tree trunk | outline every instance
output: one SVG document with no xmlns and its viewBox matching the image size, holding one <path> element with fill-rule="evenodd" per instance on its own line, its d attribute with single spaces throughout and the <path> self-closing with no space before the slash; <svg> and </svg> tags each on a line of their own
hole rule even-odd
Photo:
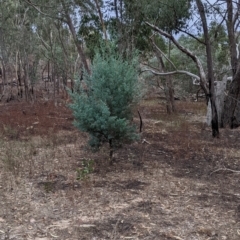
<svg viewBox="0 0 240 240">
<path fill-rule="evenodd" d="M 234 10 L 233 5 L 233 1 L 231 0 L 227 0 L 227 26 L 228 38 L 230 54 L 232 71 L 233 76 L 236 74 L 238 62 L 237 55 L 236 43 L 234 25 L 234 21 L 233 12 Z"/>
<path fill-rule="evenodd" d="M 109 151 L 109 164 L 112 165 L 113 163 L 113 155 L 114 149 L 113 148 L 112 139 L 109 139 L 109 146 L 110 150 Z"/>
<path fill-rule="evenodd" d="M 205 42 L 206 46 L 207 62 L 208 77 L 209 89 L 209 98 L 211 103 L 212 117 L 211 123 L 212 129 L 212 133 L 213 137 L 219 137 L 219 130 L 218 117 L 216 105 L 216 98 L 214 84 L 213 62 L 212 58 L 211 45 L 210 38 L 209 36 L 207 23 L 204 6 L 201 0 L 196 0 L 196 2 L 201 19 L 203 28 Z"/>
<path fill-rule="evenodd" d="M 64 2 L 65 1 L 61 0 L 66 19 L 66 22 L 72 35 L 73 39 L 79 55 L 80 56 L 83 63 L 83 65 L 86 71 L 90 74 L 90 70 L 88 65 L 87 60 L 82 47 L 80 42 L 79 41 L 77 37 L 77 34 L 75 29 L 70 15 L 68 11 L 67 7 Z"/>
<path fill-rule="evenodd" d="M 229 92 L 228 93 L 225 97 L 225 102 L 222 117 L 222 121 L 223 127 L 231 126 L 229 127 L 234 128 L 240 126 L 240 67 L 239 56 L 237 56 L 237 51 L 236 47 L 237 47 L 236 43 L 234 26 L 236 22 L 237 17 L 233 14 L 234 10 L 233 5 L 233 1 L 231 0 L 227 0 L 227 25 L 228 37 L 229 47 L 231 59 L 231 64 L 233 80 L 229 88 Z"/>
<path fill-rule="evenodd" d="M 240 126 L 240 65 L 239 65 L 236 73 L 230 86 L 229 92 L 228 93 L 225 98 L 224 111 L 223 109 L 222 121 L 223 127 L 230 126 L 231 128 L 235 128 L 239 126 Z"/>
<path fill-rule="evenodd" d="M 172 77 L 170 74 L 167 78 L 166 86 L 168 91 L 169 97 L 169 104 L 171 108 L 168 110 L 170 110 L 169 114 L 176 112 L 175 106 L 174 95 L 174 91 Z M 168 48 L 168 58 L 170 59 L 171 43 L 170 39 L 169 41 Z"/>
<path fill-rule="evenodd" d="M 26 102 L 29 102 L 29 86 L 28 82 L 29 78 L 28 73 L 28 68 L 26 63 L 24 66 L 24 83 L 25 97 Z"/>
<path fill-rule="evenodd" d="M 174 98 L 174 91 L 173 87 L 172 80 L 171 76 L 167 76 L 166 78 L 165 91 L 166 100 L 167 112 L 168 114 L 172 114 L 172 113 L 176 112 Z"/>
<path fill-rule="evenodd" d="M 113 2 L 114 6 L 115 16 L 118 23 L 119 19 L 118 8 L 118 0 L 114 0 L 114 4 Z"/>
<path fill-rule="evenodd" d="M 102 30 L 104 34 L 105 41 L 106 41 L 108 40 L 107 33 L 105 25 L 103 18 L 103 17 L 100 6 L 98 0 L 94 0 L 96 5 L 96 6 L 99 16 L 102 27 Z"/>
<path fill-rule="evenodd" d="M 5 64 L 2 60 L 2 89 L 3 93 L 5 89 L 6 77 L 6 71 Z"/>
<path fill-rule="evenodd" d="M 167 76 L 166 77 L 166 82 L 164 88 L 164 90 L 166 98 L 166 104 L 167 112 L 168 114 L 172 114 L 172 113 L 176 112 L 175 106 L 174 95 L 174 89 L 173 87 L 171 75 Z M 166 72 L 166 68 L 164 62 L 162 58 L 162 55 L 158 50 L 152 39 L 153 44 L 153 48 L 154 48 L 156 56 L 159 62 L 159 67 L 162 72 Z"/>
<path fill-rule="evenodd" d="M 55 103 L 56 93 L 56 85 L 55 70 L 55 65 L 53 61 L 52 67 L 51 71 L 52 69 L 52 74 L 53 88 L 53 99 Z"/>
</svg>

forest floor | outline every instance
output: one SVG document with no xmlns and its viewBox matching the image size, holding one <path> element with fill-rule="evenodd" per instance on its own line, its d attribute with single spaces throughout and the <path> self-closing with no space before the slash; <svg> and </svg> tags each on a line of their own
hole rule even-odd
<svg viewBox="0 0 240 240">
<path fill-rule="evenodd" d="M 69 109 L 63 106 L 56 106 L 50 102 L 30 104 L 17 102 L 0 105 L 0 127 L 1 131 L 0 146 L 0 239 L 27 240 L 48 240 L 52 239 L 69 240 L 131 239 L 182 240 L 240 240 L 240 130 L 221 129 L 220 139 L 212 139 L 211 129 L 204 124 L 204 117 L 207 107 L 201 102 L 177 102 L 178 115 L 170 116 L 166 114 L 164 104 L 156 100 L 144 100 L 139 107 L 143 120 L 143 131 L 138 142 L 128 145 L 116 151 L 114 164 L 110 166 L 108 160 L 108 147 L 103 147 L 99 152 L 93 153 L 87 147 L 87 134 L 79 132 L 72 124 L 73 118 Z M 135 121 L 139 122 L 137 115 Z"/>
</svg>

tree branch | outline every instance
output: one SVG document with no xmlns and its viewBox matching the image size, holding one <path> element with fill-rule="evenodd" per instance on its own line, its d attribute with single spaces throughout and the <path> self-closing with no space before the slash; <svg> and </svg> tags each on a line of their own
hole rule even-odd
<svg viewBox="0 0 240 240">
<path fill-rule="evenodd" d="M 187 31 L 186 31 L 182 29 L 177 28 L 177 30 L 188 35 L 199 42 L 200 43 L 206 45 L 205 42 L 195 36 Z"/>
<path fill-rule="evenodd" d="M 200 85 L 202 88 L 206 96 L 208 95 L 209 91 L 207 86 L 207 82 L 206 75 L 203 68 L 202 64 L 199 58 L 191 52 L 191 51 L 179 44 L 177 40 L 170 34 L 165 32 L 159 28 L 154 25 L 153 25 L 148 22 L 145 23 L 153 29 L 153 30 L 157 32 L 161 35 L 167 38 L 172 41 L 175 46 L 181 51 L 189 57 L 194 61 L 197 67 L 199 73 L 200 79 Z"/>
<path fill-rule="evenodd" d="M 160 52 L 160 53 L 173 67 L 173 68 L 177 70 L 176 66 L 174 64 L 162 51 L 156 44 L 152 38 L 150 38 L 152 42 L 152 43 L 156 49 L 156 50 Z"/>
<path fill-rule="evenodd" d="M 53 19 L 57 19 L 61 21 L 65 21 L 63 20 L 65 19 L 61 18 L 55 16 L 52 16 L 43 12 L 38 8 L 37 8 L 35 4 L 34 4 L 29 0 L 24 0 L 25 2 L 31 6 L 41 14 L 48 17 Z"/>
<path fill-rule="evenodd" d="M 170 72 L 165 72 L 163 73 L 157 72 L 151 69 L 146 69 L 141 72 L 142 73 L 148 71 L 149 71 L 155 75 L 164 76 L 166 76 L 178 74 L 184 74 L 196 79 L 196 80 L 200 81 L 200 77 L 199 76 L 194 74 L 187 71 L 182 70 L 178 70 Z"/>
</svg>

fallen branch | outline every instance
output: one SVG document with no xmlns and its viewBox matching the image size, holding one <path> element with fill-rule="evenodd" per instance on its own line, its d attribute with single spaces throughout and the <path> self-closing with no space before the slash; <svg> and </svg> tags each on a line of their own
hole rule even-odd
<svg viewBox="0 0 240 240">
<path fill-rule="evenodd" d="M 47 116 L 48 118 L 57 119 L 68 119 L 70 118 L 59 117 L 55 117 Z"/>
<path fill-rule="evenodd" d="M 142 130 L 142 126 L 143 124 L 141 115 L 138 109 L 139 120 L 140 118 L 140 124 L 139 131 L 141 134 Z"/>
<path fill-rule="evenodd" d="M 235 173 L 240 173 L 240 171 L 231 169 L 224 167 L 225 168 L 221 168 L 217 169 L 210 173 L 211 176 L 214 172 L 215 173 L 221 171 L 229 171 Z"/>
</svg>

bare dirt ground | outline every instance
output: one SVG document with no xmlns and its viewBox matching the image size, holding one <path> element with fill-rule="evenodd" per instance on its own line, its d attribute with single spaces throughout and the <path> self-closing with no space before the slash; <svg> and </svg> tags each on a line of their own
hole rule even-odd
<svg viewBox="0 0 240 240">
<path fill-rule="evenodd" d="M 155 100 L 148 100 L 143 102 L 139 108 L 143 118 L 144 126 L 140 141 L 126 146 L 116 151 L 114 165 L 108 166 L 108 147 L 101 148 L 100 152 L 93 153 L 86 147 L 87 135 L 76 130 L 72 125 L 73 119 L 70 111 L 62 105 L 57 107 L 51 102 L 31 104 L 17 102 L 0 105 L 0 127 L 1 131 L 0 150 L 0 239 L 10 239 L 19 240 L 23 239 L 48 240 L 52 239 L 69 240 L 129 239 L 192 240 L 240 240 L 240 168 L 239 163 L 240 151 L 239 130 L 222 129 L 220 139 L 212 139 L 210 130 L 203 122 L 205 111 L 204 103 L 192 102 L 177 102 L 178 114 L 174 116 L 167 116 L 164 110 L 164 105 Z"/>
</svg>

